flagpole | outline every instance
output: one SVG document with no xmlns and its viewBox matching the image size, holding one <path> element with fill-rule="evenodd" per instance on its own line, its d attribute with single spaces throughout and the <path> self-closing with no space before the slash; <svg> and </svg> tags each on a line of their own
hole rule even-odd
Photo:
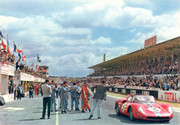
<svg viewBox="0 0 180 125">
<path fill-rule="evenodd" d="M 24 57 L 23 48 L 22 51 L 22 63 L 25 62 L 23 61 Z"/>
<path fill-rule="evenodd" d="M 13 40 L 13 45 L 14 43 L 13 48 L 15 46 L 15 42 Z M 14 49 L 13 52 L 13 54 L 15 57 L 14 53 Z"/>
<path fill-rule="evenodd" d="M 7 45 L 6 50 L 8 53 L 8 45 L 9 47 L 8 42 L 9 42 L 8 39 L 8 33 L 7 35 Z"/>
</svg>

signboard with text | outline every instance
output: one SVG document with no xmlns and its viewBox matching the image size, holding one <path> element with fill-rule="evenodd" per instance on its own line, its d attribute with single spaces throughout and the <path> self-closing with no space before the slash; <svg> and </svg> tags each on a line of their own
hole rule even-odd
<svg viewBox="0 0 180 125">
<path fill-rule="evenodd" d="M 36 75 L 34 78 L 35 83 L 36 82 L 38 82 L 38 77 Z"/>
<path fill-rule="evenodd" d="M 9 74 L 7 75 L 14 76 L 15 74 L 15 70 L 13 65 L 9 65 Z"/>
<path fill-rule="evenodd" d="M 156 45 L 157 37 L 158 36 L 154 36 L 150 38 L 145 40 L 144 48 L 151 47 L 149 46 Z"/>
<path fill-rule="evenodd" d="M 8 75 L 9 73 L 9 67 L 8 63 L 4 62 L 1 62 L 1 74 Z"/>
<path fill-rule="evenodd" d="M 163 90 L 159 91 L 158 98 L 160 100 L 168 101 L 173 102 L 180 102 L 180 91 L 161 91 Z"/>
<path fill-rule="evenodd" d="M 7 75 L 14 76 L 14 72 L 15 72 L 14 66 L 6 62 L 3 62 L 1 61 L 0 73 L 4 75 Z"/>
</svg>

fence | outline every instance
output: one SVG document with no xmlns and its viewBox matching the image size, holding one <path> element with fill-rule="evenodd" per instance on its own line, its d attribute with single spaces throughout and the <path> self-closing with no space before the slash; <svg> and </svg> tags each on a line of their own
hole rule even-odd
<svg viewBox="0 0 180 125">
<path fill-rule="evenodd" d="M 154 88 L 156 89 L 147 89 L 144 87 L 126 87 L 122 85 L 123 86 L 107 86 L 107 90 L 110 92 L 112 92 L 122 94 L 131 94 L 133 92 L 136 94 L 151 95 L 155 97 L 157 99 L 166 101 L 175 102 L 180 102 L 180 91 L 165 91 L 158 89 Z"/>
</svg>

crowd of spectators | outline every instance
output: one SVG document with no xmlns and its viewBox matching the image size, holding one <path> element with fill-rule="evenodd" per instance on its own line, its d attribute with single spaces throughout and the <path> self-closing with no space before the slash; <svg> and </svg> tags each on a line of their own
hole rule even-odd
<svg viewBox="0 0 180 125">
<path fill-rule="evenodd" d="M 141 89 L 143 88 L 148 89 L 159 89 L 169 91 L 169 90 L 180 91 L 180 77 L 179 79 L 178 75 L 174 75 L 172 76 L 168 76 L 161 78 L 163 79 L 159 78 L 156 78 L 152 76 L 144 77 L 146 78 L 135 77 L 131 77 L 123 78 L 117 77 L 106 79 L 108 85 L 111 86 L 123 86 L 124 88 L 128 87 L 132 87 L 132 88 L 136 86 L 137 87 Z M 86 82 L 92 83 L 92 85 L 97 84 L 99 83 L 101 79 L 88 79 L 90 80 Z"/>
<path fill-rule="evenodd" d="M 95 73 L 90 74 L 90 76 L 113 76 L 130 75 L 146 75 L 163 74 L 178 74 L 179 70 L 180 60 L 175 54 L 174 57 L 169 57 L 167 58 L 163 57 L 159 59 L 141 61 L 133 63 L 128 63 L 122 66 L 118 66 L 111 67 L 104 69 L 99 70 L 94 72 Z"/>
<path fill-rule="evenodd" d="M 43 75 L 32 68 L 30 68 L 24 64 L 19 62 L 18 60 L 16 63 L 16 66 L 15 67 L 16 71 L 20 71 L 25 73 L 32 74 L 38 76 L 42 78 L 45 78 L 46 80 L 46 76 L 43 76 Z"/>
<path fill-rule="evenodd" d="M 2 50 L 0 46 L 0 60 L 3 61 L 8 62 L 12 64 L 15 64 L 15 56 L 12 54 L 8 54 L 3 48 Z"/>
<path fill-rule="evenodd" d="M 144 87 L 147 89 L 153 88 L 157 89 L 156 88 L 164 90 L 175 90 L 180 91 L 180 84 L 179 73 L 180 69 L 179 68 L 180 64 L 180 60 L 178 56 L 174 54 L 173 58 L 172 56 L 168 57 L 162 57 L 158 59 L 141 60 L 138 62 L 139 61 L 132 62 L 118 66 L 119 65 L 112 67 L 106 68 L 96 71 L 88 76 L 90 77 L 97 76 L 101 76 L 106 77 L 111 76 L 114 78 L 109 79 L 108 82 L 109 85 L 117 86 L 122 85 L 125 87 L 129 86 L 133 87 L 136 86 L 140 87 Z M 164 74 L 168 77 L 158 78 L 152 77 L 156 75 L 161 75 Z M 144 76 L 143 78 L 137 77 L 139 76 Z M 94 82 L 95 84 L 97 80 L 95 80 Z"/>
<path fill-rule="evenodd" d="M 30 68 L 24 64 L 19 62 L 19 61 L 16 62 L 14 54 L 8 54 L 3 48 L 2 50 L 0 46 L 0 61 L 7 62 L 8 62 L 14 65 L 15 63 L 15 67 L 16 71 L 20 71 L 31 74 L 38 76 L 42 78 L 47 78 L 41 74 L 33 69 L 34 68 Z"/>
</svg>

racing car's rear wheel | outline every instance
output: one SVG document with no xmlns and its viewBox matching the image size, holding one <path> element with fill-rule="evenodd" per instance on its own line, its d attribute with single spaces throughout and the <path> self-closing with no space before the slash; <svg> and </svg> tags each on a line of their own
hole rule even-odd
<svg viewBox="0 0 180 125">
<path fill-rule="evenodd" d="M 116 109 L 116 114 L 119 115 L 120 115 L 120 110 L 119 112 L 118 104 L 116 104 L 115 111 Z"/>
<path fill-rule="evenodd" d="M 133 112 L 131 107 L 130 106 L 129 113 L 129 118 L 132 122 L 134 119 Z"/>
</svg>

